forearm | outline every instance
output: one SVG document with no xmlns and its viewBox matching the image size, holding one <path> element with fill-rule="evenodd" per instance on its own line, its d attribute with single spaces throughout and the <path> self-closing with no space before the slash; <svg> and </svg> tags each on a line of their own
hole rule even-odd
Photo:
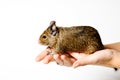
<svg viewBox="0 0 120 80">
<path fill-rule="evenodd" d="M 109 63 L 107 64 L 111 67 L 120 68 L 120 51 L 114 50 L 112 50 L 113 54 L 113 56 Z"/>
<path fill-rule="evenodd" d="M 120 42 L 115 42 L 117 43 L 107 44 L 103 46 L 107 49 L 112 49 L 120 51 Z"/>
</svg>

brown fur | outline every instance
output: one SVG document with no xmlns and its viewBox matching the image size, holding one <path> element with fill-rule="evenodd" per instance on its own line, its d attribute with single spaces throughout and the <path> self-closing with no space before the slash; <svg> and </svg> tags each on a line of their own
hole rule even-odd
<svg viewBox="0 0 120 80">
<path fill-rule="evenodd" d="M 90 54 L 98 50 L 104 49 L 104 47 L 101 41 L 101 39 L 98 32 L 95 28 L 88 26 L 80 26 L 66 27 L 56 27 L 56 25 L 55 24 L 55 20 L 52 25 L 52 21 L 49 27 L 45 30 L 41 36 L 40 35 L 39 41 L 42 45 L 46 45 L 52 48 L 52 50 L 53 48 L 55 52 L 53 53 L 60 53 L 75 52 Z M 52 35 L 51 32 L 53 26 L 54 26 L 53 31 L 56 31 L 55 35 Z M 44 36 L 48 37 L 44 39 L 43 36 Z M 56 28 L 55 30 L 55 26 Z"/>
</svg>

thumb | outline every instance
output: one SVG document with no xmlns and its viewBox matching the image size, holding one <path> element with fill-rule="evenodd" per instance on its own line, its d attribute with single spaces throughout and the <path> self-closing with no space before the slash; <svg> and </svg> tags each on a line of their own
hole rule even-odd
<svg viewBox="0 0 120 80">
<path fill-rule="evenodd" d="M 98 61 L 97 60 L 93 55 L 85 55 L 81 57 L 82 58 L 76 59 L 78 60 L 73 63 L 73 68 L 77 68 L 78 66 L 82 66 L 90 64 L 94 64 Z"/>
<path fill-rule="evenodd" d="M 82 58 L 86 56 L 88 56 L 88 54 L 83 53 L 79 53 L 74 52 L 70 53 L 69 53 L 73 58 L 78 59 Z"/>
<path fill-rule="evenodd" d="M 85 58 L 83 59 L 78 59 L 78 60 L 74 62 L 72 67 L 74 68 L 78 68 L 76 67 L 87 65 L 88 63 Z"/>
</svg>

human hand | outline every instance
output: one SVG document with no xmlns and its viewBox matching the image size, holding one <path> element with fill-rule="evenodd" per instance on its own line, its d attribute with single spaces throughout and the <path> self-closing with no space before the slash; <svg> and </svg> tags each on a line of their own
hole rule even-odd
<svg viewBox="0 0 120 80">
<path fill-rule="evenodd" d="M 73 64 L 76 60 L 77 59 L 67 56 L 69 55 L 63 54 L 56 54 L 52 55 L 49 53 L 52 53 L 52 49 L 48 48 L 46 49 L 39 54 L 36 58 L 37 63 L 38 62 L 43 61 L 44 64 L 47 64 L 51 62 L 55 61 L 58 65 L 65 66 L 69 67 L 73 65 Z"/>
<path fill-rule="evenodd" d="M 54 61 L 53 56 L 52 55 L 48 55 L 52 52 L 52 50 L 48 48 L 46 49 L 39 54 L 36 58 L 37 63 L 38 62 L 43 61 L 44 64 L 48 64 L 50 62 Z"/>
<path fill-rule="evenodd" d="M 42 61 L 46 64 L 51 63 L 49 62 L 53 61 L 57 62 L 59 65 L 66 66 L 73 66 L 75 68 L 79 66 L 82 66 L 90 64 L 97 65 L 101 65 L 105 66 L 112 67 L 120 68 L 120 42 L 117 43 L 105 45 L 105 47 L 106 49 L 98 51 L 97 51 L 94 53 L 89 55 L 82 53 L 76 53 L 72 52 L 68 53 L 73 57 L 70 57 L 64 54 L 60 55 L 60 54 L 53 55 L 49 55 L 50 52 L 51 54 L 52 50 L 50 49 L 49 48 L 41 52 L 41 54 L 36 57 L 36 60 L 37 62 Z"/>
<path fill-rule="evenodd" d="M 112 49 L 106 49 L 98 51 L 95 52 L 95 53 L 88 55 L 89 54 L 79 53 L 72 52 L 68 53 L 73 57 L 68 56 L 64 54 L 60 55 L 61 54 L 50 55 L 49 53 L 53 51 L 51 49 L 47 49 L 43 51 L 42 50 L 41 54 L 36 57 L 36 61 L 39 62 L 39 61 L 43 61 L 43 63 L 47 64 L 53 61 L 54 61 L 58 64 L 62 66 L 73 66 L 75 68 L 80 66 L 89 65 L 101 65 L 110 67 L 119 67 L 119 66 L 116 62 L 115 66 L 114 65 L 115 62 L 119 61 L 118 59 L 120 58 L 117 56 L 120 56 L 120 52 Z"/>
<path fill-rule="evenodd" d="M 70 53 L 73 57 L 77 59 L 73 64 L 74 69 L 75 68 L 80 66 L 89 65 L 101 65 L 106 66 L 113 67 L 115 66 L 112 66 L 111 62 L 112 62 L 115 55 L 113 54 L 117 52 L 116 51 L 111 49 L 103 49 L 105 50 L 96 51 L 95 53 L 88 55 L 89 54 L 79 53 Z"/>
</svg>

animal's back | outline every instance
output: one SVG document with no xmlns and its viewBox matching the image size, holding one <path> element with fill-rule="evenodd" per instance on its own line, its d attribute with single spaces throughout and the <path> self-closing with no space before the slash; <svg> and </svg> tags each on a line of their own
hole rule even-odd
<svg viewBox="0 0 120 80">
<path fill-rule="evenodd" d="M 98 32 L 95 28 L 88 26 L 74 26 L 72 27 L 59 27 L 59 37 L 56 45 L 56 49 L 60 52 L 62 53 L 63 51 L 63 53 L 69 51 L 79 52 L 83 52 L 89 54 L 94 52 L 98 50 L 100 50 L 104 48 L 102 43 L 101 40 L 101 39 Z"/>
</svg>

